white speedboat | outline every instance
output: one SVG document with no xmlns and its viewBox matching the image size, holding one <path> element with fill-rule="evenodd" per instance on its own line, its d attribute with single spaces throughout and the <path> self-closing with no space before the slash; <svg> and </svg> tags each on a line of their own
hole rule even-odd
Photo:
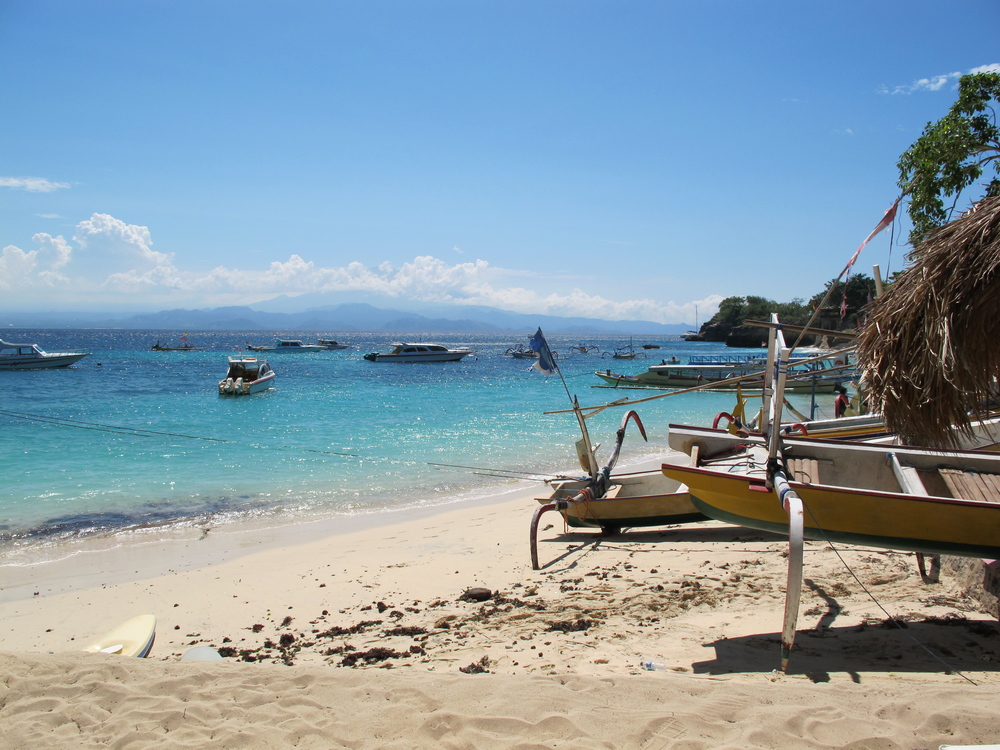
<svg viewBox="0 0 1000 750">
<path fill-rule="evenodd" d="M 228 359 L 229 367 L 226 377 L 219 381 L 219 395 L 246 395 L 259 392 L 270 388 L 275 377 L 275 373 L 266 361 L 252 357 L 230 356 Z"/>
<path fill-rule="evenodd" d="M 350 348 L 349 344 L 341 343 L 335 340 L 324 339 L 320 338 L 316 344 L 326 350 L 340 350 Z"/>
<path fill-rule="evenodd" d="M 34 344 L 22 344 L 10 343 L 0 340 L 0 370 L 52 368 L 70 366 L 90 353 L 46 352 Z"/>
<path fill-rule="evenodd" d="M 316 352 L 326 350 L 324 346 L 308 344 L 303 344 L 301 340 L 288 340 L 278 339 L 274 348 L 275 352 Z"/>
<path fill-rule="evenodd" d="M 364 359 L 375 362 L 391 361 L 398 362 L 439 362 L 458 361 L 475 351 L 466 347 L 451 349 L 439 344 L 423 343 L 401 343 L 395 345 L 391 351 L 383 353 L 375 352 L 364 355 Z"/>
</svg>

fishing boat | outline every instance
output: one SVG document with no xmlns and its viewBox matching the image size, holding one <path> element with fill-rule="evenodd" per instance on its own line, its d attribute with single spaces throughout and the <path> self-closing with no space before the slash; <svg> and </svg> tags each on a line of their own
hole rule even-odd
<svg viewBox="0 0 1000 750">
<path fill-rule="evenodd" d="M 804 524 L 806 538 L 934 554 L 1000 558 L 1000 457 L 995 453 L 971 451 L 938 451 L 911 447 L 857 442 L 781 437 L 780 464 L 786 468 L 791 489 L 800 497 L 806 509 Z M 768 450 L 764 437 L 740 437 L 723 431 L 691 426 L 670 425 L 669 447 L 695 458 L 687 465 L 664 463 L 663 474 L 688 486 L 695 508 L 711 518 L 752 528 L 788 534 L 789 518 L 767 476 Z"/>
<path fill-rule="evenodd" d="M 537 359 L 538 353 L 533 350 L 524 348 L 522 344 L 515 347 L 510 347 L 505 352 L 505 356 L 509 356 L 516 359 Z"/>
<path fill-rule="evenodd" d="M 474 350 L 462 347 L 452 349 L 439 344 L 425 343 L 398 343 L 388 352 L 374 352 L 364 355 L 364 359 L 373 362 L 399 362 L 406 363 L 429 362 L 443 362 L 458 361 L 468 355 L 473 354 Z"/>
<path fill-rule="evenodd" d="M 161 344 L 159 340 L 151 346 L 150 351 L 196 351 L 199 349 L 193 345 L 189 344 L 187 336 L 181 336 L 179 341 L 183 342 L 178 346 L 173 346 Z"/>
<path fill-rule="evenodd" d="M 950 451 L 857 442 L 791 438 L 780 428 L 789 353 L 776 315 L 772 315 L 763 403 L 761 437 L 680 425 L 670 425 L 669 447 L 689 455 L 687 465 L 664 463 L 663 474 L 687 485 L 695 508 L 717 520 L 788 535 L 788 570 L 784 621 L 781 639 L 781 666 L 786 670 L 794 641 L 804 573 L 804 542 L 805 538 L 915 552 L 922 577 L 927 580 L 923 556 L 944 554 L 992 559 L 1000 556 L 1000 454 L 984 451 Z"/>
<path fill-rule="evenodd" d="M 301 340 L 295 340 L 277 339 L 275 344 L 274 351 L 279 352 L 316 352 L 325 350 L 326 347 L 318 345 L 303 344 Z"/>
<path fill-rule="evenodd" d="M 548 498 L 536 498 L 541 505 L 554 504 L 552 509 L 559 512 L 568 526 L 576 528 L 596 528 L 607 534 L 618 534 L 623 528 L 658 526 L 707 520 L 707 516 L 695 508 L 684 485 L 667 477 L 660 471 L 618 473 L 609 479 L 611 483 L 600 497 L 586 496 L 576 499 L 589 484 L 589 479 L 561 480 L 552 484 L 553 492 Z"/>
<path fill-rule="evenodd" d="M 90 354 L 83 352 L 47 352 L 43 350 L 36 344 L 22 344 L 10 343 L 0 340 L 0 370 L 9 370 L 44 369 L 70 366 Z"/>
<path fill-rule="evenodd" d="M 341 343 L 335 340 L 319 338 L 316 344 L 326 350 L 341 350 L 350 348 L 349 344 Z"/>
<path fill-rule="evenodd" d="M 599 529 L 604 534 L 617 534 L 624 528 L 657 526 L 688 523 L 707 520 L 706 516 L 694 507 L 686 487 L 681 483 L 667 477 L 660 471 L 650 471 L 613 473 L 619 456 L 628 423 L 633 420 L 645 441 L 646 433 L 637 413 L 630 410 L 624 417 L 616 434 L 615 446 L 606 465 L 597 472 L 587 432 L 577 446 L 581 467 L 590 475 L 577 479 L 561 479 L 552 483 L 552 493 L 546 498 L 535 498 L 539 504 L 532 517 L 529 542 L 533 569 L 538 570 L 537 531 L 540 517 L 549 510 L 558 512 L 569 527 Z"/>
<path fill-rule="evenodd" d="M 254 357 L 230 356 L 228 360 L 228 370 L 225 378 L 219 381 L 218 387 L 219 395 L 224 396 L 248 395 L 266 390 L 272 387 L 275 374 L 267 362 Z"/>
<path fill-rule="evenodd" d="M 647 355 L 643 352 L 637 352 L 633 344 L 631 339 L 628 345 L 616 348 L 611 356 L 615 359 L 628 359 L 645 358 Z"/>
<path fill-rule="evenodd" d="M 665 361 L 648 367 L 646 371 L 635 375 L 616 374 L 608 370 L 595 372 L 596 376 L 610 386 L 618 388 L 687 388 L 705 386 L 712 388 L 734 390 L 738 384 L 744 390 L 759 390 L 763 388 L 766 355 L 693 355 L 686 364 Z M 846 352 L 810 351 L 793 359 L 789 364 L 789 377 L 786 390 L 832 393 L 843 383 L 854 379 L 855 373 Z"/>
</svg>

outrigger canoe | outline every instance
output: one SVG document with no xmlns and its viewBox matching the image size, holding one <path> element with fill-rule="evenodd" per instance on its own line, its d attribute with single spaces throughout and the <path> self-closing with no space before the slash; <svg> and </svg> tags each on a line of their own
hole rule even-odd
<svg viewBox="0 0 1000 750">
<path fill-rule="evenodd" d="M 636 411 L 629 411 L 625 416 L 617 433 L 616 445 L 608 462 L 593 478 L 563 479 L 553 483 L 553 492 L 546 498 L 535 498 L 540 505 L 534 512 L 530 529 L 530 549 L 533 570 L 539 569 L 537 546 L 537 530 L 540 517 L 547 511 L 558 511 L 568 526 L 578 528 L 599 528 L 604 534 L 615 534 L 627 527 L 643 527 L 690 523 L 707 520 L 706 516 L 694 507 L 687 489 L 680 483 L 665 476 L 662 471 L 648 471 L 614 474 L 613 470 L 618 458 L 628 421 L 634 420 L 643 438 L 647 436 Z"/>
<path fill-rule="evenodd" d="M 804 533 L 806 538 L 931 554 L 1000 558 L 1000 454 L 975 451 L 936 451 L 903 446 L 786 437 L 782 437 L 780 460 L 788 477 L 790 488 L 801 498 L 804 508 Z M 667 477 L 687 485 L 694 507 L 711 518 L 755 529 L 789 534 L 788 515 L 779 497 L 767 480 L 767 449 L 763 438 L 736 436 L 720 430 L 670 424 L 670 448 L 695 457 L 690 465 L 663 463 L 662 471 Z"/>
</svg>

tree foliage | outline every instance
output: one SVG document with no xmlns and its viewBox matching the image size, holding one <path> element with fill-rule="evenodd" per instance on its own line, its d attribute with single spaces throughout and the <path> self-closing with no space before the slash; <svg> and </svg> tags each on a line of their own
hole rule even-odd
<svg viewBox="0 0 1000 750">
<path fill-rule="evenodd" d="M 1000 139 L 995 108 L 1000 102 L 1000 73 L 965 74 L 960 80 L 958 98 L 946 115 L 935 123 L 928 123 L 919 139 L 901 156 L 898 165 L 900 173 L 899 185 L 909 194 L 910 202 L 908 211 L 913 225 L 910 240 L 915 247 L 929 231 L 944 224 L 963 190 L 977 182 L 991 166 L 994 174 L 984 185 L 986 196 L 1000 195 Z M 945 208 L 945 198 L 952 198 L 951 205 Z"/>
<path fill-rule="evenodd" d="M 876 296 L 876 283 L 875 279 L 864 274 L 855 274 L 850 277 L 846 283 L 839 283 L 828 301 L 823 317 L 825 321 L 834 318 L 840 320 L 839 327 L 843 329 L 848 328 L 857 328 L 860 322 L 859 318 L 863 318 L 863 309 Z M 828 290 L 836 283 L 838 279 L 833 279 L 825 285 L 825 290 L 809 300 L 809 306 L 812 310 L 821 303 Z"/>
<path fill-rule="evenodd" d="M 778 303 L 763 297 L 750 295 L 745 297 L 735 296 L 725 298 L 720 304 L 718 311 L 708 324 L 719 324 L 729 327 L 741 326 L 746 319 L 767 320 L 772 312 L 777 312 L 782 321 L 790 323 L 804 323 L 809 315 L 809 310 L 800 298 L 787 303 Z"/>
</svg>

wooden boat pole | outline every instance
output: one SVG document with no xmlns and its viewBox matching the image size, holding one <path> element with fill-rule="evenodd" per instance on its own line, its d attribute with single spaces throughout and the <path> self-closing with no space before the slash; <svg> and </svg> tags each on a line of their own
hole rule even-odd
<svg viewBox="0 0 1000 750">
<path fill-rule="evenodd" d="M 804 517 L 802 501 L 790 487 L 783 471 L 775 471 L 774 476 L 775 489 L 789 518 L 789 543 L 788 570 L 786 580 L 786 598 L 781 643 L 781 670 L 786 673 L 791 650 L 793 646 L 797 627 L 797 616 L 799 611 L 803 577 L 804 535 Z"/>
<path fill-rule="evenodd" d="M 771 375 L 765 377 L 765 398 L 771 397 L 769 412 L 770 422 L 766 427 L 769 454 L 767 476 L 767 486 L 775 491 L 788 517 L 789 528 L 788 569 L 786 580 L 786 596 L 781 643 L 781 669 L 786 672 L 791 649 L 794 644 L 803 578 L 804 534 L 804 522 L 803 503 L 790 486 L 784 469 L 778 460 L 781 449 L 781 420 L 788 358 L 791 351 L 786 347 L 782 330 L 776 326 L 770 329 L 768 361 L 774 365 Z M 777 314 L 771 314 L 772 323 L 778 324 Z M 773 393 L 768 392 L 773 385 Z"/>
</svg>

